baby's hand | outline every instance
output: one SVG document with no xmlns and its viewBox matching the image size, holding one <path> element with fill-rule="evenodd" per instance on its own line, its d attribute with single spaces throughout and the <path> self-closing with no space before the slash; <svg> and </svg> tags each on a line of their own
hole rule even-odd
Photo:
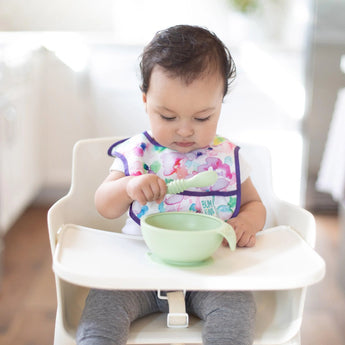
<svg viewBox="0 0 345 345">
<path fill-rule="evenodd" d="M 237 242 L 237 246 L 242 247 L 252 247 L 255 245 L 256 241 L 256 234 L 255 230 L 249 221 L 248 221 L 243 217 L 244 218 L 237 217 L 233 217 L 235 218 L 232 218 L 227 221 L 233 228 L 236 234 Z M 225 244 L 224 242 L 223 240 L 223 244 Z"/>
<path fill-rule="evenodd" d="M 130 198 L 137 201 L 142 205 L 144 205 L 148 202 L 152 201 L 156 201 L 158 203 L 162 202 L 167 192 L 167 187 L 165 181 L 157 176 L 153 174 L 144 174 L 146 175 L 135 176 L 128 182 L 127 187 L 127 193 Z"/>
</svg>

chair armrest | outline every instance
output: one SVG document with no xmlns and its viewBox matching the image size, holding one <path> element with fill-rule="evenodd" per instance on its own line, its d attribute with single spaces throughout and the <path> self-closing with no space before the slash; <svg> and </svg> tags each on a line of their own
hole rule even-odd
<svg viewBox="0 0 345 345">
<path fill-rule="evenodd" d="M 310 246 L 314 248 L 316 239 L 316 226 L 314 216 L 310 212 L 306 210 L 301 207 L 295 205 L 288 202 L 277 199 L 275 202 L 274 215 L 277 225 L 288 225 L 298 232 L 305 240 Z"/>
<path fill-rule="evenodd" d="M 47 217 L 49 237 L 52 254 L 53 256 L 55 251 L 57 240 L 59 230 L 62 225 L 66 223 L 66 212 L 69 208 L 70 200 L 69 195 L 66 195 L 53 204 L 48 211 Z"/>
<path fill-rule="evenodd" d="M 106 219 L 99 214 L 93 204 L 89 202 L 85 202 L 85 199 L 75 195 L 71 190 L 68 194 L 56 202 L 48 211 L 48 227 L 51 250 L 53 255 L 55 251 L 57 242 L 59 241 L 58 235 L 60 228 L 65 224 L 73 224 L 114 232 L 120 232 L 124 224 L 127 217 L 127 213 L 118 218 L 114 219 Z"/>
</svg>

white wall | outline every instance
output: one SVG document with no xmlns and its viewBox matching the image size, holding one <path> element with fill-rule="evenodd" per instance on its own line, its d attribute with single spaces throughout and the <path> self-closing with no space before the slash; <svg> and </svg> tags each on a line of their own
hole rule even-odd
<svg viewBox="0 0 345 345">
<path fill-rule="evenodd" d="M 328 193 L 317 192 L 315 184 L 318 175 L 331 120 L 333 115 L 338 90 L 345 87 L 345 75 L 341 72 L 340 65 L 341 56 L 345 53 L 345 5 L 344 1 L 334 0 L 316 0 L 317 7 L 314 31 L 310 47 L 310 53 L 307 68 L 307 83 L 309 86 L 309 94 L 307 112 L 304 125 L 305 134 L 309 142 L 309 150 L 307 158 L 308 170 L 308 179 L 306 204 L 310 209 L 319 210 L 335 210 L 337 206 Z"/>
<path fill-rule="evenodd" d="M 43 0 L 0 0 L 0 31 L 24 31 L 28 30 L 33 31 L 40 30 L 47 31 L 51 30 L 64 31 L 108 31 L 112 30 L 112 0 L 99 0 L 95 1 L 91 0 L 53 0 L 49 1 Z"/>
<path fill-rule="evenodd" d="M 93 2 L 79 0 L 75 2 L 59 1 L 45 2 L 37 0 L 28 2 L 24 10 L 18 0 L 14 0 L 10 3 L 0 0 L 0 25 L 8 30 L 16 30 L 28 28 L 35 30 L 51 30 L 55 28 L 62 30 L 70 25 L 77 30 L 104 30 L 109 44 L 91 44 L 86 69 L 77 71 L 68 61 L 54 55 L 59 51 L 70 52 L 70 57 L 80 49 L 81 45 L 75 48 L 66 34 L 61 41 L 60 48 L 51 43 L 56 39 L 49 35 L 45 44 L 50 50 L 43 52 L 44 58 L 42 64 L 41 84 L 40 125 L 42 129 L 42 158 L 44 166 L 43 185 L 53 189 L 69 183 L 72 148 L 75 141 L 85 137 L 119 135 L 131 135 L 148 127 L 148 121 L 142 105 L 137 74 L 138 58 L 143 44 L 152 36 L 153 32 L 166 26 L 182 22 L 204 25 L 213 30 L 227 42 L 234 40 L 236 46 L 230 45 L 240 69 L 237 88 L 226 101 L 220 126 L 220 134 L 229 134 L 241 141 L 254 139 L 270 145 L 279 152 L 278 147 L 286 146 L 287 135 L 299 133 L 299 117 L 291 118 L 285 107 L 290 105 L 287 91 L 279 88 L 285 84 L 279 81 L 279 87 L 275 87 L 279 73 L 288 70 L 291 77 L 299 79 L 302 72 L 303 54 L 300 44 L 291 45 L 281 37 L 266 37 L 264 41 L 260 29 L 260 23 L 256 22 L 246 36 L 241 36 L 241 40 L 236 40 L 234 34 L 242 30 L 229 14 L 226 0 L 213 1 L 209 0 L 194 0 L 169 2 L 165 8 L 159 0 L 135 0 L 127 1 L 121 0 Z M 255 50 L 240 53 L 239 47 L 252 38 L 256 46 Z M 277 185 L 286 185 L 286 169 L 282 166 L 278 175 Z M 257 64 L 257 53 L 267 53 L 264 57 L 265 67 Z M 289 183 L 300 185 L 301 171 L 297 168 L 295 178 Z M 296 16 L 294 24 L 303 24 L 305 19 Z M 268 64 L 268 56 L 277 68 L 272 72 L 272 64 Z M 289 2 L 299 6 L 301 2 L 295 0 Z M 303 42 L 302 30 L 297 42 Z M 277 93 L 283 96 L 277 103 Z M 274 95 L 271 90 L 279 90 Z M 101 42 L 103 36 L 97 35 Z M 309 0 L 302 2 L 307 5 Z M 121 41 L 127 41 L 121 46 Z M 82 6 L 83 12 L 78 11 Z"/>
</svg>

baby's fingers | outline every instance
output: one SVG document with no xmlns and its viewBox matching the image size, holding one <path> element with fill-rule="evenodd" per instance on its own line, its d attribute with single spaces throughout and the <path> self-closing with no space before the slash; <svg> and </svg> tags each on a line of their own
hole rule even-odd
<svg viewBox="0 0 345 345">
<path fill-rule="evenodd" d="M 163 200 L 167 192 L 167 186 L 163 179 L 159 179 L 158 181 L 159 191 L 157 195 L 156 201 L 157 203 L 161 203 Z"/>
<path fill-rule="evenodd" d="M 148 186 L 148 187 L 150 187 L 145 190 L 145 194 L 147 198 L 148 201 L 152 201 L 161 202 L 163 199 L 166 193 L 166 186 L 163 180 L 160 179 L 156 181 Z"/>
<path fill-rule="evenodd" d="M 250 238 L 248 244 L 247 242 L 247 247 L 251 247 L 255 246 L 256 242 L 256 236 L 254 235 L 253 234 Z"/>
<path fill-rule="evenodd" d="M 237 244 L 240 247 L 251 247 L 255 245 L 256 241 L 256 240 L 255 236 L 249 234 L 245 232 L 244 232 L 240 238 L 238 239 Z"/>
<path fill-rule="evenodd" d="M 153 201 L 160 202 L 162 201 L 166 193 L 167 188 L 165 183 L 162 179 L 158 178 L 155 176 L 151 176 L 149 181 L 149 179 L 145 180 L 149 182 L 149 183 L 143 185 L 142 188 L 142 192 L 144 196 L 145 200 L 145 203 Z"/>
</svg>

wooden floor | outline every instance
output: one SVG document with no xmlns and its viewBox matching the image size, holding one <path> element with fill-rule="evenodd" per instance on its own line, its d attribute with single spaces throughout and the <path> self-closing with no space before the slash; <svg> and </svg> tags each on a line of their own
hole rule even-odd
<svg viewBox="0 0 345 345">
<path fill-rule="evenodd" d="M 5 250 L 3 254 L 3 270 L 0 294 L 0 345 L 48 345 L 53 344 L 54 323 L 56 303 L 54 280 L 51 270 L 51 258 L 47 231 L 46 218 L 47 208 L 41 207 L 34 207 L 27 210 L 8 233 L 5 238 Z M 338 274 L 339 242 L 340 232 L 338 220 L 335 216 L 319 215 L 317 219 L 318 238 L 317 243 L 317 250 L 324 258 L 327 264 L 327 273 L 325 279 L 320 283 L 312 287 L 308 291 L 304 320 L 302 327 L 302 345 L 345 345 L 345 294 L 338 284 Z"/>
</svg>

